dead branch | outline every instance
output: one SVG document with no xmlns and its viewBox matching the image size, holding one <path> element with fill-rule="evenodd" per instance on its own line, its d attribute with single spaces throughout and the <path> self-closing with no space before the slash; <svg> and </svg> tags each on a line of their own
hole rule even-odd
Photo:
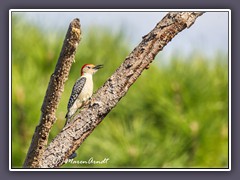
<svg viewBox="0 0 240 180">
<path fill-rule="evenodd" d="M 36 128 L 33 136 L 32 141 L 27 154 L 23 167 L 26 168 L 36 168 L 42 166 L 42 157 L 46 147 L 48 140 L 49 133 L 52 127 L 56 120 L 55 114 L 62 94 L 64 90 L 64 84 L 68 78 L 69 72 L 73 62 L 74 62 L 76 50 L 80 41 L 81 32 L 79 19 L 74 19 L 70 24 L 68 31 L 66 35 L 60 55 L 53 74 L 51 75 L 47 90 L 45 96 L 41 109 L 41 115 L 39 124 Z"/>
</svg>

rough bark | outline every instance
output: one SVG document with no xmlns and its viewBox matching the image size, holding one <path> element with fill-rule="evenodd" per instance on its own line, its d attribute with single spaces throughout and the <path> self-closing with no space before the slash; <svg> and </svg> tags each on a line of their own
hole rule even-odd
<svg viewBox="0 0 240 180">
<path fill-rule="evenodd" d="M 41 109 L 41 115 L 39 124 L 36 128 L 33 136 L 32 141 L 27 154 L 23 167 L 26 168 L 36 168 L 42 166 L 42 156 L 46 148 L 48 140 L 49 133 L 52 127 L 56 120 L 55 114 L 63 91 L 64 91 L 64 84 L 68 78 L 69 72 L 75 57 L 76 50 L 80 41 L 81 32 L 79 19 L 74 19 L 70 24 L 68 31 L 66 35 L 60 55 L 53 74 L 51 75 L 47 90 L 45 96 Z"/>
<path fill-rule="evenodd" d="M 142 41 L 130 54 L 116 71 L 94 95 L 87 105 L 85 105 L 69 124 L 64 128 L 49 145 L 43 155 L 43 159 L 42 168 L 50 168 L 62 166 L 66 161 L 68 156 L 72 154 L 83 142 L 104 118 L 117 104 L 120 100 L 127 92 L 130 87 L 137 79 L 141 74 L 143 70 L 148 68 L 149 65 L 153 60 L 159 51 L 176 35 L 184 29 L 191 26 L 195 21 L 197 17 L 203 14 L 203 12 L 171 12 L 166 15 L 156 26 L 151 32 L 144 36 Z"/>
</svg>

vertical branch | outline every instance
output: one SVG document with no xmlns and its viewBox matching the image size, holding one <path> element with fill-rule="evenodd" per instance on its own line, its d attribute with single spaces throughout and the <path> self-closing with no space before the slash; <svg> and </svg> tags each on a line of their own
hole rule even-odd
<svg viewBox="0 0 240 180">
<path fill-rule="evenodd" d="M 81 32 L 80 25 L 80 20 L 76 18 L 70 23 L 69 28 L 66 35 L 58 61 L 56 65 L 54 73 L 51 75 L 47 90 L 45 96 L 41 109 L 41 115 L 39 124 L 36 128 L 33 136 L 32 141 L 27 154 L 23 167 L 28 168 L 36 168 L 42 166 L 42 156 L 45 150 L 48 140 L 49 133 L 52 127 L 56 120 L 56 115 L 55 117 L 56 112 L 62 93 L 64 90 L 64 84 L 68 78 L 69 72 L 73 62 L 74 62 L 76 50 L 80 41 Z"/>
</svg>

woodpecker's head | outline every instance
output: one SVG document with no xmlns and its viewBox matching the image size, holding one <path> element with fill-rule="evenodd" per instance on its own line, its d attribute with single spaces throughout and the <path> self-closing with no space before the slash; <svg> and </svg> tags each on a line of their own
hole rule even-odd
<svg viewBox="0 0 240 180">
<path fill-rule="evenodd" d="M 91 74 L 92 75 L 98 71 L 99 69 L 103 67 L 103 65 L 96 65 L 90 64 L 86 64 L 82 66 L 81 71 L 81 75 L 87 74 Z"/>
</svg>

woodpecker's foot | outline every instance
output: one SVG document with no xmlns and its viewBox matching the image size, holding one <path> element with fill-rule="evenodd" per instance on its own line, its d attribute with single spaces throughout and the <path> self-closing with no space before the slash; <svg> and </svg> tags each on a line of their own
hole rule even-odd
<svg viewBox="0 0 240 180">
<path fill-rule="evenodd" d="M 70 159 L 75 159 L 73 158 L 77 157 L 77 153 L 75 152 L 68 157 Z"/>
<path fill-rule="evenodd" d="M 93 105 L 97 105 L 100 106 L 104 104 L 100 101 L 96 101 L 91 104 L 93 107 Z"/>
<path fill-rule="evenodd" d="M 96 105 L 100 106 L 103 105 L 103 102 L 96 100 L 98 99 L 93 99 L 93 102 L 92 100 L 90 105 L 92 106 Z"/>
</svg>

